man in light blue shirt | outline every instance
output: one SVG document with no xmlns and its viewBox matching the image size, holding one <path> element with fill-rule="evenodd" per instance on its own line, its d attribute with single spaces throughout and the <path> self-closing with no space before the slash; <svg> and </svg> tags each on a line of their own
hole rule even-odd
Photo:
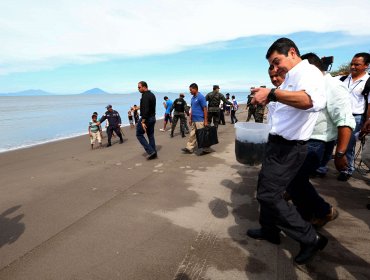
<svg viewBox="0 0 370 280">
<path fill-rule="evenodd" d="M 166 131 L 166 126 L 169 121 L 171 125 L 172 123 L 171 109 L 172 107 L 173 101 L 171 100 L 166 96 L 164 98 L 165 102 L 163 102 L 163 104 L 166 110 L 165 109 L 164 124 L 164 128 L 159 130 L 163 132 Z"/>
<path fill-rule="evenodd" d="M 317 120 L 312 134 L 307 144 L 308 152 L 306 159 L 297 176 L 288 187 L 287 192 L 292 199 L 302 217 L 306 220 L 317 226 L 322 226 L 328 222 L 335 219 L 338 215 L 336 209 L 319 196 L 309 179 L 310 174 L 316 170 L 325 155 L 328 155 L 325 165 L 330 159 L 337 139 L 337 145 L 334 162 L 338 171 L 345 170 L 348 165 L 347 159 L 345 156 L 346 150 L 351 137 L 352 131 L 355 127 L 356 123 L 352 113 L 349 93 L 346 87 L 338 80 L 327 74 L 324 77 L 325 89 L 327 104 L 324 110 L 321 111 Z M 302 55 L 301 59 L 306 59 L 324 73 L 324 68 L 320 58 L 312 53 Z"/>
</svg>

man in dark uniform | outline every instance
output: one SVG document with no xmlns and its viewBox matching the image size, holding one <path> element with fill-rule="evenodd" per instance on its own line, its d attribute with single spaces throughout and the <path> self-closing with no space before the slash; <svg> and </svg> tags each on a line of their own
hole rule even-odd
<svg viewBox="0 0 370 280">
<path fill-rule="evenodd" d="M 142 96 L 140 100 L 140 115 L 141 117 L 137 125 L 136 135 L 138 140 L 148 154 L 147 159 L 150 160 L 157 158 L 157 153 L 154 135 L 154 131 L 156 120 L 156 98 L 154 94 L 148 89 L 148 84 L 144 81 L 140 81 L 138 84 L 138 89 Z M 144 136 L 146 133 L 148 137 L 148 142 Z"/>
<path fill-rule="evenodd" d="M 111 147 L 111 140 L 113 132 L 113 130 L 120 139 L 120 144 L 124 143 L 123 142 L 123 139 L 122 134 L 120 129 L 121 125 L 121 120 L 120 116 L 118 112 L 112 109 L 112 105 L 107 105 L 109 106 L 106 106 L 107 111 L 105 113 L 100 119 L 98 123 L 98 125 L 99 125 L 107 119 L 109 124 L 107 128 L 108 142 L 107 147 Z"/>
<path fill-rule="evenodd" d="M 233 105 L 230 101 L 227 100 L 223 94 L 219 92 L 220 89 L 218 85 L 214 85 L 213 87 L 213 91 L 207 94 L 206 97 L 206 101 L 208 101 L 208 123 L 211 124 L 213 119 L 213 123 L 216 127 L 217 129 L 220 119 L 220 103 L 221 99 L 224 103 L 224 104 Z"/>
<path fill-rule="evenodd" d="M 179 97 L 174 101 L 172 105 L 171 112 L 174 110 L 174 114 L 172 124 L 171 133 L 171 137 L 174 137 L 174 131 L 176 127 L 179 118 L 180 120 L 180 128 L 181 134 L 184 139 L 185 135 L 185 125 L 186 121 L 185 112 L 187 105 L 186 101 L 184 99 L 185 96 L 182 92 Z"/>
</svg>

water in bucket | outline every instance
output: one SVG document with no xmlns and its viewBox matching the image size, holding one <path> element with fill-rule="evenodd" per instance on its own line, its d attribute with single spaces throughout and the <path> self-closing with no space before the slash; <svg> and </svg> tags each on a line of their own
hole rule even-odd
<svg viewBox="0 0 370 280">
<path fill-rule="evenodd" d="M 250 165 L 257 165 L 262 163 L 265 153 L 265 147 L 268 140 L 268 136 L 271 126 L 267 124 L 260 123 L 238 122 L 234 125 L 236 134 L 235 145 L 235 150 L 236 158 L 239 163 Z"/>
</svg>

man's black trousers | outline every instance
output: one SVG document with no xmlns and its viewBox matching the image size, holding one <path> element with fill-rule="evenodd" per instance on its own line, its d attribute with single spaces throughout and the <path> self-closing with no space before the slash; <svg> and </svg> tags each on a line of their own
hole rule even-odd
<svg viewBox="0 0 370 280">
<path fill-rule="evenodd" d="M 304 220 L 296 210 L 295 206 L 284 200 L 283 195 L 290 182 L 294 179 L 303 163 L 307 154 L 306 143 L 302 141 L 289 141 L 277 135 L 270 135 L 266 148 L 266 155 L 259 176 L 257 191 L 257 198 L 260 204 L 260 223 L 263 229 L 273 233 L 277 233 L 281 230 L 295 240 L 304 244 L 310 244 L 314 242 L 317 234 L 312 225 Z"/>
</svg>

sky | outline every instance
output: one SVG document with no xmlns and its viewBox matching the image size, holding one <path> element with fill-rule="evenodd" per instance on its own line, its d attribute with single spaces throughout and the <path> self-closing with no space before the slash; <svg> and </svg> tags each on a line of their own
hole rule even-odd
<svg viewBox="0 0 370 280">
<path fill-rule="evenodd" d="M 63 0 L 59 1 L 27 0 L 0 0 L 0 93 L 14 92 L 31 89 L 41 89 L 52 93 L 69 94 L 78 93 L 97 87 L 112 93 L 136 92 L 138 80 L 147 80 L 150 89 L 157 91 L 187 91 L 190 83 L 197 82 L 202 91 L 210 91 L 213 84 L 219 84 L 222 91 L 246 91 L 252 86 L 271 85 L 267 73 L 268 64 L 265 57 L 268 47 L 278 38 L 287 37 L 295 41 L 301 53 L 314 52 L 320 56 L 334 56 L 333 69 L 349 61 L 356 52 L 370 52 L 370 36 L 369 21 L 370 1 L 348 0 L 325 1 L 317 0 L 296 1 L 248 0 L 111 0 Z"/>
</svg>

